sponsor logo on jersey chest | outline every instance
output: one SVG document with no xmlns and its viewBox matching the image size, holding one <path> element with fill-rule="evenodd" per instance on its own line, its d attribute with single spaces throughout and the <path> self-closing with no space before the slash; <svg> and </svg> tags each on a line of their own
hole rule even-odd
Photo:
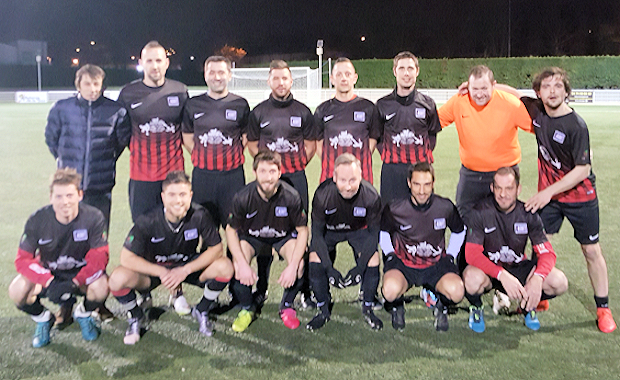
<svg viewBox="0 0 620 380">
<path fill-rule="evenodd" d="M 515 234 L 527 234 L 528 232 L 528 228 L 527 223 L 514 223 L 514 230 Z"/>
<path fill-rule="evenodd" d="M 293 127 L 301 127 L 302 125 L 302 121 L 301 117 L 295 116 L 291 116 L 290 119 L 290 126 Z"/>
<path fill-rule="evenodd" d="M 555 130 L 553 136 L 553 140 L 559 143 L 559 144 L 563 144 L 565 140 L 566 135 L 562 132 L 557 130 Z"/>
<path fill-rule="evenodd" d="M 184 237 L 186 241 L 193 240 L 198 238 L 198 232 L 196 228 L 192 228 L 194 229 L 191 229 L 184 231 Z"/>
<path fill-rule="evenodd" d="M 88 240 L 88 231 L 85 229 L 79 229 L 73 231 L 73 240 L 77 242 L 84 241 Z"/>
<path fill-rule="evenodd" d="M 180 104 L 179 97 L 177 96 L 171 96 L 167 97 L 167 102 L 169 107 L 178 107 Z"/>
<path fill-rule="evenodd" d="M 365 122 L 366 120 L 366 116 L 365 112 L 361 111 L 355 111 L 354 114 L 354 121 L 357 122 Z"/>
<path fill-rule="evenodd" d="M 365 217 L 366 215 L 366 208 L 364 207 L 354 207 L 353 212 L 353 216 L 356 217 Z"/>
<path fill-rule="evenodd" d="M 237 119 L 237 111 L 235 110 L 226 109 L 225 114 L 225 115 L 226 120 L 232 121 L 236 121 Z"/>
<path fill-rule="evenodd" d="M 415 111 L 415 117 L 419 119 L 425 119 L 426 115 L 426 109 L 424 108 L 416 108 Z"/>
<path fill-rule="evenodd" d="M 281 206 L 276 206 L 275 209 L 275 216 L 278 217 L 287 217 L 288 215 L 287 207 Z"/>
<path fill-rule="evenodd" d="M 444 218 L 438 218 L 434 219 L 434 229 L 437 230 L 442 230 L 446 228 L 446 219 Z"/>
</svg>

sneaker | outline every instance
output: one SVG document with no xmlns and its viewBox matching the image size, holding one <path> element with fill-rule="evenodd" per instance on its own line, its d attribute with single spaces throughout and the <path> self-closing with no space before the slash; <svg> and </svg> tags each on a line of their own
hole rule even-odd
<svg viewBox="0 0 620 380">
<path fill-rule="evenodd" d="M 403 304 L 400 304 L 400 305 L 392 308 L 390 312 L 391 314 L 392 320 L 392 324 L 393 328 L 400 331 L 404 330 L 405 326 L 405 309 Z"/>
<path fill-rule="evenodd" d="M 330 320 L 330 316 L 322 312 L 318 312 L 313 319 L 307 324 L 306 328 L 309 330 L 317 330 L 321 328 Z"/>
<path fill-rule="evenodd" d="M 427 308 L 434 308 L 437 302 L 437 298 L 433 292 L 423 287 L 420 292 L 420 297 L 425 304 Z"/>
<path fill-rule="evenodd" d="M 508 314 L 511 306 L 511 302 L 509 297 L 505 293 L 495 290 L 495 293 L 493 297 L 493 311 L 495 315 L 504 314 Z"/>
<path fill-rule="evenodd" d="M 307 294 L 303 293 L 300 296 L 300 303 L 302 308 L 305 309 L 314 309 L 317 307 L 317 303 L 313 298 L 311 294 Z"/>
<path fill-rule="evenodd" d="M 483 305 L 479 308 L 475 307 L 476 306 L 471 305 L 469 309 L 470 309 L 468 324 L 469 328 L 475 332 L 480 333 L 485 332 L 485 324 L 483 314 Z"/>
<path fill-rule="evenodd" d="M 134 345 L 140 340 L 142 328 L 143 319 L 135 318 L 128 318 L 128 324 L 129 324 L 124 337 L 124 344 L 129 345 Z"/>
<path fill-rule="evenodd" d="M 600 331 L 605 333 L 609 333 L 613 332 L 616 328 L 616 324 L 614 320 L 611 312 L 609 308 L 597 308 L 597 325 Z"/>
<path fill-rule="evenodd" d="M 443 305 L 439 300 L 433 309 L 433 313 L 435 318 L 434 325 L 437 331 L 446 331 L 449 329 L 448 316 L 448 308 Z"/>
<path fill-rule="evenodd" d="M 192 316 L 198 321 L 199 325 L 199 332 L 205 336 L 209 337 L 213 335 L 214 329 L 213 323 L 209 319 L 207 312 L 200 312 L 197 308 L 193 308 L 191 312 Z"/>
<path fill-rule="evenodd" d="M 363 306 L 362 309 L 362 314 L 365 320 L 373 330 L 381 330 L 383 327 L 383 322 L 374 314 L 373 307 L 371 306 Z"/>
<path fill-rule="evenodd" d="M 299 327 L 300 326 L 300 322 L 296 315 L 296 311 L 292 308 L 285 308 L 281 310 L 280 310 L 279 314 L 285 326 L 290 329 L 295 329 Z"/>
<path fill-rule="evenodd" d="M 150 291 L 149 293 L 141 294 L 137 301 L 137 305 L 141 307 L 145 315 L 148 315 L 149 310 L 153 307 L 153 302 L 152 297 Z"/>
<path fill-rule="evenodd" d="M 55 322 L 54 327 L 59 330 L 63 330 L 72 324 L 74 321 L 72 314 L 73 303 L 70 304 L 62 303 L 59 309 L 55 315 Z"/>
<path fill-rule="evenodd" d="M 535 310 L 529 312 L 525 315 L 524 322 L 525 326 L 530 329 L 534 331 L 536 331 L 540 329 L 540 322 L 537 317 L 536 312 Z"/>
<path fill-rule="evenodd" d="M 91 312 L 86 312 L 83 303 L 81 303 L 75 309 L 73 316 L 78 323 L 80 327 L 82 334 L 83 339 L 87 341 L 92 341 L 97 339 L 100 334 L 100 328 L 93 317 Z"/>
<path fill-rule="evenodd" d="M 536 312 L 547 311 L 549 310 L 549 300 L 541 300 L 538 304 L 535 310 Z"/>
<path fill-rule="evenodd" d="M 232 330 L 236 332 L 241 332 L 245 331 L 254 320 L 255 312 L 244 309 L 242 309 L 238 314 L 237 318 L 234 321 L 232 325 Z"/>
<path fill-rule="evenodd" d="M 169 305 L 172 305 L 174 309 L 178 315 L 188 315 L 192 312 L 192 308 L 182 293 L 175 295 L 170 295 L 169 300 Z"/>
<path fill-rule="evenodd" d="M 375 295 L 373 301 L 372 300 L 373 306 L 373 310 L 380 310 L 383 308 L 383 304 L 384 302 L 382 298 L 381 299 Z M 364 304 L 364 295 L 363 290 L 360 289 L 358 295 L 358 301 L 362 304 Z"/>
<path fill-rule="evenodd" d="M 50 343 L 50 330 L 54 325 L 55 317 L 52 313 L 49 321 L 43 322 L 38 322 L 35 329 L 35 333 L 33 339 L 32 344 L 34 348 L 40 348 L 45 346 Z"/>
</svg>

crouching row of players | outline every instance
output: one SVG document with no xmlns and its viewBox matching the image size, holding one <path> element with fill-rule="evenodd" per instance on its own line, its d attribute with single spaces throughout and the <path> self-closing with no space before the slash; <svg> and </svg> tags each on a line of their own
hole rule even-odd
<svg viewBox="0 0 620 380">
<path fill-rule="evenodd" d="M 470 303 L 469 327 L 476 332 L 485 331 L 481 294 L 496 288 L 519 301 L 527 327 L 536 330 L 540 327 L 535 310 L 540 301 L 562 294 L 568 287 L 566 276 L 555 267 L 555 254 L 545 236 L 540 218 L 528 212 L 517 198 L 520 192 L 519 175 L 511 168 L 498 169 L 491 187 L 493 195 L 475 207 L 467 232 L 453 202 L 434 193 L 434 172 L 431 164 L 419 163 L 410 167 L 407 181 L 411 190 L 411 198 L 389 202 L 384 208 L 374 187 L 362 179 L 360 162 L 348 153 L 336 158 L 333 179 L 326 180 L 316 190 L 312 206 L 312 239 L 308 250 L 307 216 L 298 193 L 293 187 L 280 180 L 280 156 L 267 150 L 256 155 L 253 167 L 256 179 L 235 195 L 226 231 L 230 259 L 224 256 L 218 229 L 206 209 L 191 203 L 191 183 L 185 172 L 171 172 L 162 185 L 163 209 L 157 209 L 137 220 L 124 243 L 119 266 L 107 278 L 108 246 L 104 218 L 96 209 L 81 203 L 80 176 L 72 169 L 57 170 L 51 185 L 51 204 L 39 210 L 28 219 L 15 262 L 19 274 L 10 285 L 9 294 L 14 303 L 37 323 L 33 346 L 42 347 L 49 343 L 54 315 L 39 302 L 43 296 L 56 304 L 81 294 L 86 300 L 73 312 L 85 340 L 95 340 L 101 331 L 92 314 L 106 299 L 110 290 L 128 314 L 128 327 L 124 339 L 125 345 L 139 342 L 145 322 L 145 310 L 151 302 L 150 291 L 161 284 L 172 291 L 184 282 L 204 288 L 203 296 L 192 311 L 202 334 L 211 336 L 214 327 L 209 315 L 220 293 L 228 284 L 241 309 L 231 328 L 237 332 L 245 331 L 260 313 L 261 301 L 252 296 L 252 287 L 259 278 L 250 265 L 253 257 L 271 254 L 273 248 L 288 263 L 277 281 L 284 289 L 279 314 L 285 326 L 294 330 L 301 324 L 292 305 L 302 281 L 306 256 L 311 287 L 316 298 L 318 313 L 307 325 L 308 330 L 320 329 L 330 320 L 332 307 L 330 285 L 339 288 L 360 284 L 363 292 L 362 315 L 372 329 L 381 329 L 384 323 L 374 314 L 375 296 L 380 281 L 378 244 L 382 247 L 384 267 L 382 292 L 394 329 L 405 328 L 404 294 L 413 286 L 422 286 L 438 295 L 434 310 L 436 330 L 448 330 L 448 308 L 467 297 Z M 345 241 L 353 248 L 356 265 L 344 276 L 334 268 L 337 244 Z M 528 237 L 532 244 L 535 257 L 527 259 L 525 250 Z M 466 260 L 459 270 L 454 260 L 460 253 Z M 445 241 L 446 227 L 451 230 L 449 245 Z M 141 294 L 139 305 L 136 290 Z"/>
</svg>

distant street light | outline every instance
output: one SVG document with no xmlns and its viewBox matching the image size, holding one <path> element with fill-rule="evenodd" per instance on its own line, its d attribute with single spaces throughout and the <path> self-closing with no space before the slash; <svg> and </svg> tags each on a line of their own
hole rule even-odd
<svg viewBox="0 0 620 380">
<path fill-rule="evenodd" d="M 42 59 L 41 55 L 37 55 L 36 58 L 37 66 L 38 90 L 40 93 L 41 89 L 41 59 Z"/>
<path fill-rule="evenodd" d="M 362 41 L 360 42 L 365 42 L 366 38 L 365 36 L 361 36 L 360 40 Z"/>
<path fill-rule="evenodd" d="M 91 46 L 93 46 L 97 43 L 93 40 L 91 40 L 90 43 Z"/>
<path fill-rule="evenodd" d="M 79 53 L 81 50 L 79 47 L 75 49 L 76 53 Z"/>
<path fill-rule="evenodd" d="M 188 58 L 192 61 L 196 60 L 195 59 L 195 58 L 193 55 Z"/>
<path fill-rule="evenodd" d="M 316 54 L 318 55 L 318 79 L 319 87 L 322 88 L 322 61 L 323 49 L 324 41 L 320 38 L 317 42 Z"/>
<path fill-rule="evenodd" d="M 79 59 L 77 58 L 73 58 L 72 61 L 72 66 L 78 66 L 79 64 Z"/>
</svg>

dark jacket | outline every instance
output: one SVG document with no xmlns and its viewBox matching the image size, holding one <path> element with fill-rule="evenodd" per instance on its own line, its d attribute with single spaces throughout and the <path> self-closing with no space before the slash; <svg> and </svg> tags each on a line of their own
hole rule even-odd
<svg viewBox="0 0 620 380">
<path fill-rule="evenodd" d="M 78 96 L 57 101 L 50 111 L 45 132 L 45 140 L 52 154 L 57 160 L 57 168 L 73 167 L 83 176 L 82 183 L 82 190 L 100 191 L 109 192 L 115 184 L 115 168 L 117 159 L 128 144 L 131 134 L 131 127 L 126 110 L 116 102 L 102 96 L 92 103 Z"/>
</svg>

